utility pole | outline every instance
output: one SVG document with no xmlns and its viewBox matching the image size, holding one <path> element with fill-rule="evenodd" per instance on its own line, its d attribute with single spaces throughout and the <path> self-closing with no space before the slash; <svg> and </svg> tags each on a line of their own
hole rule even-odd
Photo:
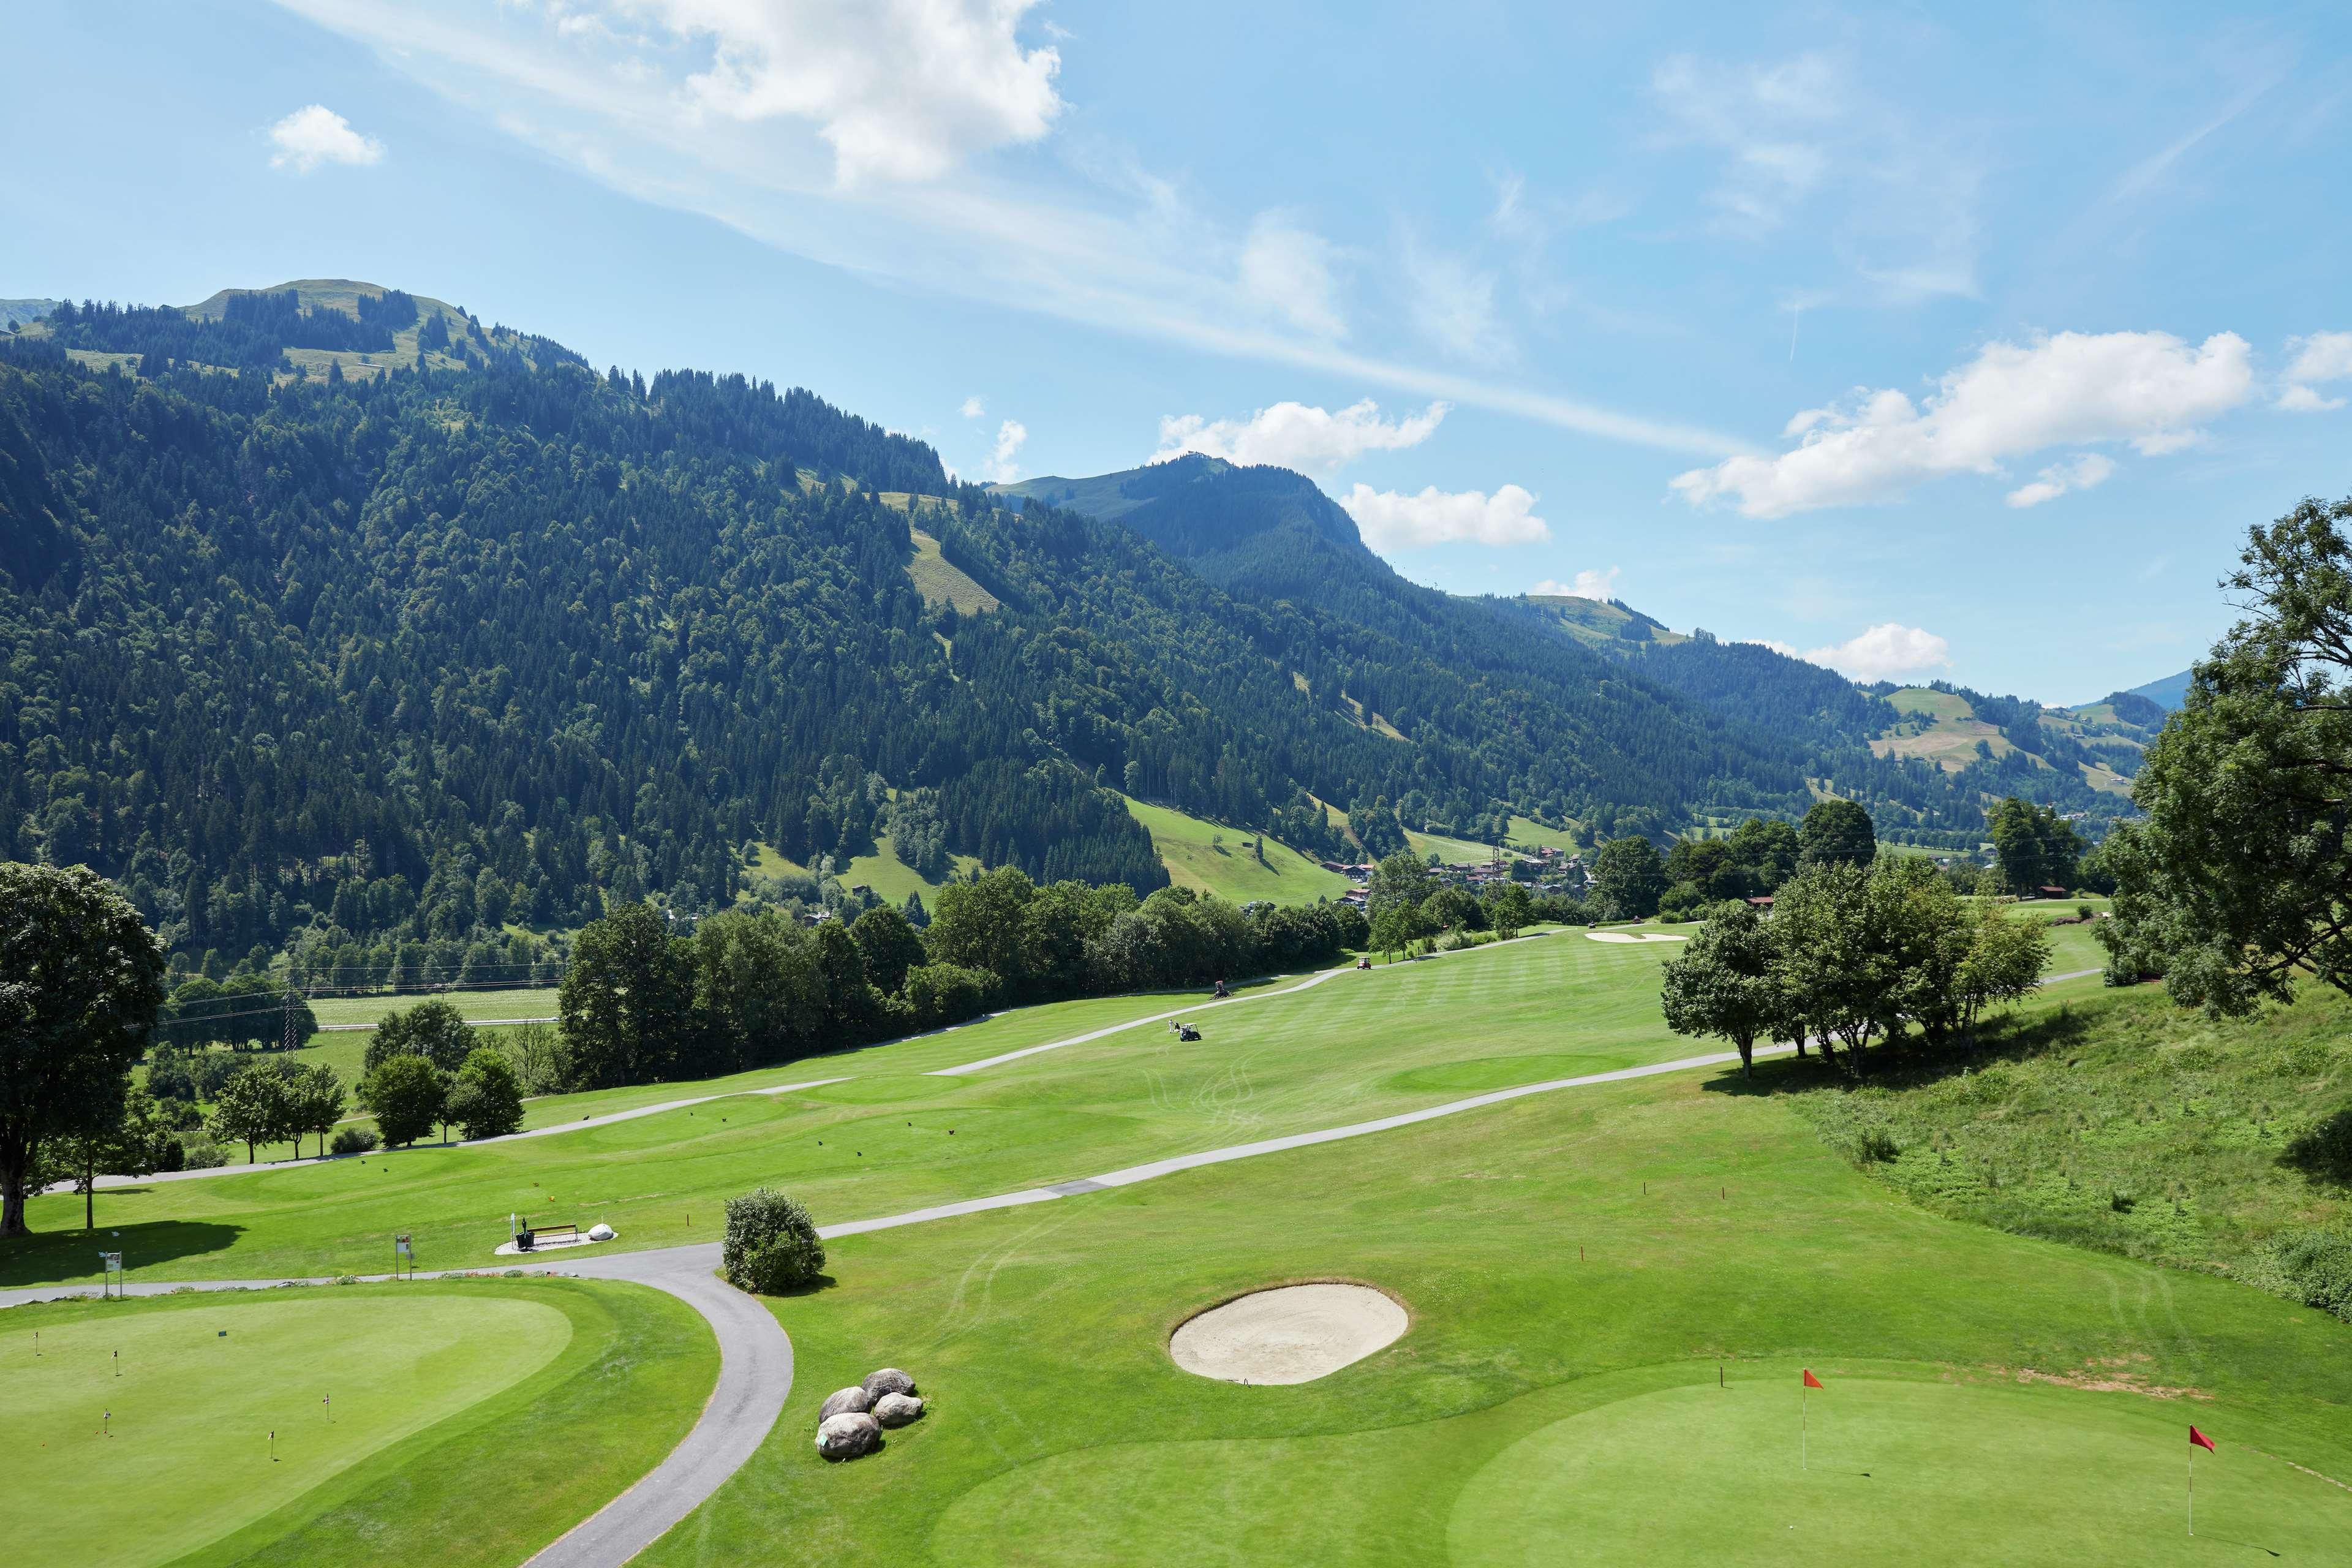
<svg viewBox="0 0 2352 1568">
<path fill-rule="evenodd" d="M 290 957 L 284 984 L 283 1023 L 281 1046 L 284 1050 L 291 1052 L 297 1045 L 294 1006 L 295 995 L 295 973 Z"/>
</svg>

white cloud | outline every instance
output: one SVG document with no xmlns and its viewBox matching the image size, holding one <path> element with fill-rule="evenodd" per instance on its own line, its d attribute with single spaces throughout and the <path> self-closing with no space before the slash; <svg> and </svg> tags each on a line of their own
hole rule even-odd
<svg viewBox="0 0 2352 1568">
<path fill-rule="evenodd" d="M 2085 453 L 2067 461 L 2043 468 L 2035 480 L 2008 493 L 2005 499 L 2009 507 L 2021 509 L 2037 505 L 2072 491 L 2090 489 L 2103 482 L 2116 471 L 2113 460 L 2099 453 Z"/>
<path fill-rule="evenodd" d="M 1728 500 L 1746 516 L 1773 519 L 1812 508 L 1890 500 L 1923 480 L 1958 473 L 1999 474 L 2004 461 L 2061 446 L 2122 440 L 2149 457 L 2173 451 L 2199 437 L 2198 426 L 2242 405 L 2253 395 L 2250 345 L 2234 333 L 2219 333 L 2196 348 L 2165 332 L 2102 333 L 2065 332 L 2024 343 L 1991 342 L 1967 364 L 1946 374 L 1920 407 L 1900 390 L 1862 390 L 1845 405 L 1801 410 L 1782 432 L 1801 445 L 1776 457 L 1743 456 L 1675 477 L 1670 488 L 1696 505 Z"/>
<path fill-rule="evenodd" d="M 604 14 L 647 27 L 656 52 L 689 52 L 709 63 L 682 82 L 685 106 L 714 119 L 747 123 L 782 120 L 808 123 L 832 150 L 840 182 L 934 182 L 975 153 L 1040 141 L 1065 107 L 1055 85 L 1061 58 L 1054 47 L 1024 49 L 1016 32 L 1035 0 L 870 0 L 845 5 L 821 0 L 571 0 L 571 16 Z"/>
<path fill-rule="evenodd" d="M 977 394 L 965 398 L 960 407 L 960 414 L 966 418 L 978 418 L 983 416 L 985 409 L 982 400 Z"/>
<path fill-rule="evenodd" d="M 1948 668 L 1952 664 L 1948 639 L 1927 631 L 1891 622 L 1872 626 L 1843 644 L 1813 649 L 1800 655 L 1785 644 L 1768 642 L 1776 650 L 1839 670 L 1859 680 L 1867 681 L 1920 674 L 1934 668 Z"/>
<path fill-rule="evenodd" d="M 1541 596 L 1573 596 L 1596 600 L 1607 600 L 1615 596 L 1615 584 L 1622 573 L 1621 567 L 1612 565 L 1604 570 L 1586 569 L 1579 571 L 1570 584 L 1564 584 L 1550 579 L 1540 581 L 1528 591 L 1532 595 Z"/>
<path fill-rule="evenodd" d="M 1432 403 L 1421 413 L 1392 421 L 1381 419 L 1376 404 L 1368 398 L 1335 412 L 1287 400 L 1259 410 L 1245 420 L 1210 421 L 1200 416 L 1162 416 L 1159 448 L 1149 461 L 1159 462 L 1193 451 L 1246 466 L 1268 464 L 1326 478 L 1369 451 L 1403 449 L 1419 444 L 1435 430 L 1450 408 L 1444 402 Z"/>
<path fill-rule="evenodd" d="M 1265 213 L 1255 221 L 1243 246 L 1238 263 L 1238 280 L 1244 294 L 1287 323 L 1318 338 L 1343 338 L 1346 329 L 1337 303 L 1337 285 L 1330 266 L 1332 248 L 1322 237 L 1278 213 Z"/>
<path fill-rule="evenodd" d="M 356 132 L 343 117 L 315 102 L 289 114 L 270 127 L 269 139 L 276 149 L 270 159 L 271 166 L 306 174 L 326 163 L 361 166 L 377 163 L 383 156 L 383 147 L 377 139 Z"/>
<path fill-rule="evenodd" d="M 1014 420 L 1007 419 L 1002 423 L 991 453 L 982 466 L 982 472 L 989 482 L 1000 484 L 1009 483 L 1021 477 L 1017 456 L 1028 435 L 1024 426 Z"/>
<path fill-rule="evenodd" d="M 1532 511 L 1538 497 L 1516 484 L 1505 484 L 1491 496 L 1483 491 L 1441 492 L 1433 485 L 1416 495 L 1376 491 L 1359 482 L 1339 502 L 1358 524 L 1366 543 L 1374 550 L 1409 549 L 1454 542 L 1505 546 L 1539 542 L 1550 536 L 1548 524 Z"/>
<path fill-rule="evenodd" d="M 2288 412 L 2325 412 L 2345 407 L 2346 397 L 2328 397 L 2316 391 L 2316 384 L 2352 377 L 2352 331 L 2324 331 L 2287 340 L 2287 351 L 2294 356 L 2284 375 L 2287 384 L 2276 400 L 2276 407 Z"/>
</svg>

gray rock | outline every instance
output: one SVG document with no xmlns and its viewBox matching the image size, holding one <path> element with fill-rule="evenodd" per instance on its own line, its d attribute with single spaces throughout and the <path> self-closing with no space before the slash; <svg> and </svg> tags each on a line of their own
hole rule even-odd
<svg viewBox="0 0 2352 1568">
<path fill-rule="evenodd" d="M 863 1413 L 845 1412 L 829 1417 L 821 1423 L 815 1445 L 820 1454 L 830 1459 L 845 1460 L 868 1454 L 880 1445 L 882 1428 L 873 1416 Z"/>
<path fill-rule="evenodd" d="M 823 1403 L 820 1412 L 820 1423 L 840 1414 L 867 1414 L 873 1407 L 873 1399 L 861 1385 L 852 1385 L 830 1394 Z"/>
<path fill-rule="evenodd" d="M 863 1387 L 869 1395 L 877 1400 L 887 1394 L 913 1394 L 917 1392 L 917 1386 L 912 1378 L 901 1369 L 885 1367 L 871 1373 L 863 1382 Z"/>
<path fill-rule="evenodd" d="M 616 1238 L 616 1232 L 608 1224 L 599 1223 L 591 1227 L 587 1233 L 588 1239 L 593 1242 L 609 1241 Z"/>
<path fill-rule="evenodd" d="M 872 1414 L 882 1427 L 893 1429 L 908 1425 L 920 1418 L 927 1406 L 923 1399 L 908 1394 L 893 1393 L 885 1394 L 874 1405 Z"/>
</svg>

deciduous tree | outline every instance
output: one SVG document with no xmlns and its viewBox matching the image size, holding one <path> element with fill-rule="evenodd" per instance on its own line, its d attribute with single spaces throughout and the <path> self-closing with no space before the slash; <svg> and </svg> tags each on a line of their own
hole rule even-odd
<svg viewBox="0 0 2352 1568">
<path fill-rule="evenodd" d="M 120 1121 L 130 1070 L 146 1048 L 163 994 L 164 953 L 131 904 L 89 869 L 0 864 L 0 1237 L 26 1234 L 24 1202 L 45 1141 L 67 1135 L 100 1132 Z"/>
</svg>

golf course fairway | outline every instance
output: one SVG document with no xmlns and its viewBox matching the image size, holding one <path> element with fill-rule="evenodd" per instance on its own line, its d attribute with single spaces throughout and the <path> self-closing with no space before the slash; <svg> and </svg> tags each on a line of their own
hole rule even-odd
<svg viewBox="0 0 2352 1568">
<path fill-rule="evenodd" d="M 47 1303 L 0 1315 L 0 1444 L 12 1456 L 6 1556 L 25 1564 L 70 1562 L 132 1568 L 168 1562 L 366 1563 L 428 1552 L 436 1564 L 517 1562 L 649 1468 L 690 1425 L 715 1371 L 716 1351 L 698 1316 L 656 1291 L 561 1281 L 486 1279 Z"/>
</svg>

